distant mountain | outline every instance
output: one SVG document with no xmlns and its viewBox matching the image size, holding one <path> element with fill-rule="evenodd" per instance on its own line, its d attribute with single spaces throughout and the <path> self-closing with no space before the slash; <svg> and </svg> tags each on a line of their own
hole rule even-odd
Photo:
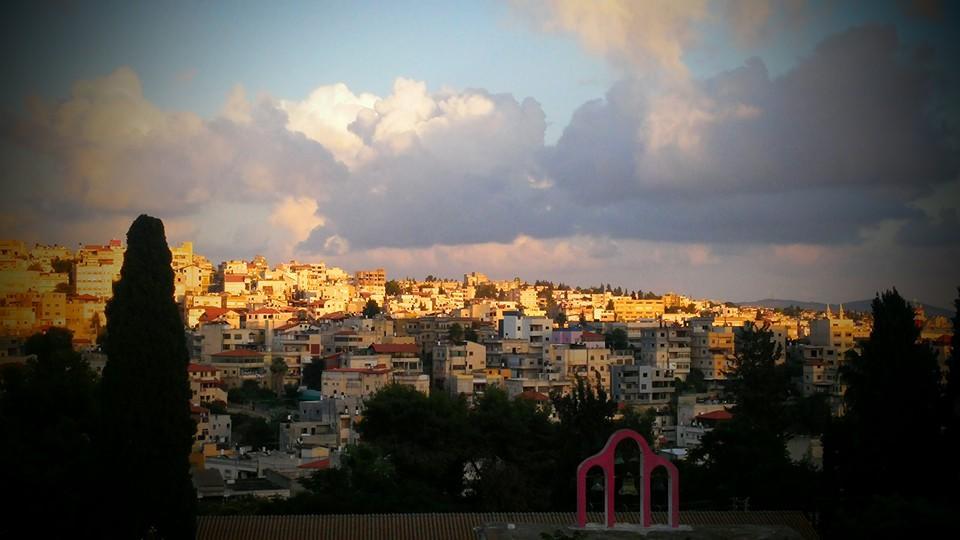
<svg viewBox="0 0 960 540">
<path fill-rule="evenodd" d="M 782 299 L 768 299 L 754 301 L 736 303 L 740 306 L 747 306 L 762 307 L 774 309 L 783 309 L 792 306 L 796 306 L 806 310 L 824 311 L 827 304 L 820 302 L 813 302 Z M 871 311 L 871 307 L 872 299 L 868 300 L 860 300 L 847 302 L 843 302 L 844 311 L 852 311 L 867 312 Z M 937 306 L 921 303 L 928 317 L 935 316 L 943 316 L 952 317 L 954 313 L 950 310 Z M 839 308 L 839 304 L 830 304 L 830 308 L 836 313 Z"/>
</svg>

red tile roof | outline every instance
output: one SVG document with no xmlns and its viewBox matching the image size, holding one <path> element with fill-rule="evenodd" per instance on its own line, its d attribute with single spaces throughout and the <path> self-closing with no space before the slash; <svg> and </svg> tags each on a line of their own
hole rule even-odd
<svg viewBox="0 0 960 540">
<path fill-rule="evenodd" d="M 516 398 L 529 400 L 533 401 L 544 402 L 549 401 L 549 397 L 539 392 L 531 390 L 526 391 L 522 392 Z"/>
<path fill-rule="evenodd" d="M 317 460 L 299 465 L 298 468 L 303 469 L 309 469 L 322 470 L 329 469 L 330 465 L 330 458 L 323 458 Z"/>
<path fill-rule="evenodd" d="M 390 369 L 383 365 L 379 365 L 374 368 L 337 368 L 327 369 L 326 372 L 335 372 L 354 373 L 377 374 L 381 374 L 390 372 Z"/>
<path fill-rule="evenodd" d="M 246 349 L 234 349 L 212 354 L 211 356 L 218 357 L 259 357 L 263 354 L 254 350 Z"/>
<path fill-rule="evenodd" d="M 272 538 L 278 540 L 310 538 L 364 540 L 373 539 L 410 540 L 472 540 L 478 537 L 476 528 L 492 523 L 545 524 L 551 529 L 560 529 L 576 522 L 576 515 L 572 512 L 553 512 L 549 513 L 452 513 L 277 515 L 198 515 L 197 540 Z M 772 525 L 788 527 L 801 539 L 818 539 L 817 531 L 805 515 L 798 511 L 697 511 L 681 510 L 680 523 L 709 531 L 711 526 L 762 525 L 768 528 Z M 638 512 L 616 512 L 616 520 L 621 523 L 639 523 L 643 520 Z M 603 513 L 589 512 L 587 520 L 598 523 L 604 519 Z M 666 512 L 653 512 L 654 522 L 666 522 Z"/>
<path fill-rule="evenodd" d="M 696 416 L 697 420 L 702 420 L 725 421 L 730 420 L 734 417 L 729 411 L 725 410 L 712 411 L 714 412 L 703 413 Z"/>
<path fill-rule="evenodd" d="M 190 363 L 188 366 L 188 373 L 196 373 L 212 371 L 216 371 L 216 368 L 212 366 L 198 364 L 194 363 Z"/>
<path fill-rule="evenodd" d="M 205 318 L 207 320 L 212 320 L 220 317 L 227 313 L 230 310 L 226 308 L 209 307 L 205 307 L 204 312 L 201 316 L 201 318 Z"/>
<path fill-rule="evenodd" d="M 376 343 L 371 345 L 372 350 L 379 354 L 410 353 L 415 354 L 419 352 L 419 349 L 417 345 L 413 343 Z"/>
<path fill-rule="evenodd" d="M 581 336 L 581 341 L 606 341 L 603 335 L 587 331 L 584 331 Z"/>
<path fill-rule="evenodd" d="M 256 315 L 275 314 L 279 314 L 280 312 L 279 310 L 272 308 L 261 308 L 256 310 L 249 313 L 251 315 Z"/>
<path fill-rule="evenodd" d="M 224 279 L 225 282 L 245 282 L 245 276 L 241 274 L 225 274 Z"/>
</svg>

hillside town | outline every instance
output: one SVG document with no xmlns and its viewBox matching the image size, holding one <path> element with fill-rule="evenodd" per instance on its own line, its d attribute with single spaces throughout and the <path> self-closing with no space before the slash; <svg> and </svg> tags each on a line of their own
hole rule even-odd
<svg viewBox="0 0 960 540">
<path fill-rule="evenodd" d="M 581 380 L 615 400 L 620 415 L 629 410 L 653 418 L 656 451 L 681 461 L 713 427 L 733 417 L 725 390 L 744 325 L 769 329 L 777 345 L 778 363 L 788 365 L 792 384 L 805 396 L 824 395 L 834 415 L 843 413 L 840 367 L 871 335 L 870 315 L 827 306 L 823 311 L 739 305 L 716 299 L 695 299 L 680 293 L 627 290 L 618 285 L 574 286 L 546 281 L 496 280 L 476 271 L 456 279 L 428 276 L 424 279 L 393 276 L 384 268 L 345 270 L 320 263 L 270 263 L 262 257 L 213 263 L 185 242 L 171 248 L 176 300 L 180 310 L 191 360 L 188 370 L 196 432 L 192 461 L 198 498 L 217 498 L 244 495 L 288 497 L 304 489 L 300 481 L 319 469 L 337 468 L 341 451 L 360 437 L 355 425 L 363 418 L 365 401 L 390 385 L 408 386 L 424 394 L 441 392 L 473 401 L 493 386 L 549 411 L 551 396 L 568 394 Z M 22 346 L 27 337 L 57 326 L 72 331 L 73 344 L 96 372 L 102 371 L 107 359 L 100 349 L 113 282 L 119 279 L 126 249 L 119 240 L 70 248 L 0 240 L 0 364 L 26 362 Z M 941 367 L 948 357 L 952 325 L 945 317 L 928 317 L 917 307 L 916 320 L 923 341 L 936 351 Z M 792 457 L 818 467 L 823 456 L 818 438 L 797 438 L 788 445 Z"/>
</svg>

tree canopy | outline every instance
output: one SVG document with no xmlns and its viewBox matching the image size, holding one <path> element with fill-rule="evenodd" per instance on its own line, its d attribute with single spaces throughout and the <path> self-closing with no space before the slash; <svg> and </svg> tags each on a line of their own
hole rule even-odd
<svg viewBox="0 0 960 540">
<path fill-rule="evenodd" d="M 12 493 L 4 505 L 4 519 L 0 521 L 0 538 L 25 538 L 37 535 L 37 523 L 43 523 L 44 537 L 98 537 L 98 493 L 95 488 L 99 482 L 94 441 L 96 435 L 98 412 L 95 374 L 73 349 L 71 331 L 61 328 L 50 328 L 44 333 L 31 336 L 25 343 L 25 354 L 37 356 L 23 364 L 8 364 L 0 367 L 0 422 L 4 442 L 0 446 L 0 483 Z M 58 519 L 49 519 L 49 508 L 56 508 Z"/>
<path fill-rule="evenodd" d="M 192 538 L 195 528 L 195 494 L 189 474 L 189 459 L 195 427 L 190 414 L 189 402 L 191 395 L 187 375 L 188 355 L 182 322 L 174 298 L 174 277 L 163 225 L 159 219 L 141 215 L 132 224 L 127 235 L 127 247 L 119 281 L 114 283 L 113 296 L 106 306 L 109 338 L 105 350 L 108 360 L 103 371 L 102 388 L 104 413 L 100 438 L 102 457 L 110 466 L 103 469 L 112 473 L 108 479 L 111 514 L 107 535 L 127 538 L 144 536 L 152 531 L 167 538 Z"/>
<path fill-rule="evenodd" d="M 381 313 L 381 309 L 378 303 L 373 299 L 371 298 L 367 300 L 362 311 L 363 318 L 373 318 Z"/>
</svg>

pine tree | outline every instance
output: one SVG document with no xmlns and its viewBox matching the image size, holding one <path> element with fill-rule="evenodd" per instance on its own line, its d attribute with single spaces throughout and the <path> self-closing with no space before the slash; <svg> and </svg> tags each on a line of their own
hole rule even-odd
<svg viewBox="0 0 960 540">
<path fill-rule="evenodd" d="M 195 427 L 189 408 L 190 390 L 186 374 L 188 357 L 182 322 L 173 298 L 174 277 L 163 225 L 159 219 L 142 215 L 134 221 L 127 234 L 128 245 L 119 281 L 114 284 L 113 297 L 106 307 L 109 338 L 106 349 L 108 357 L 102 379 L 103 426 L 100 440 L 104 471 L 110 471 L 105 483 L 108 514 L 104 516 L 105 536 L 117 538 L 139 538 L 152 534 L 169 539 L 194 537 L 196 500 L 189 472 L 189 458 Z"/>
<path fill-rule="evenodd" d="M 938 477 L 931 460 L 915 460 L 907 472 L 891 453 L 916 444 L 935 445 L 940 438 L 938 411 L 940 373 L 932 349 L 918 341 L 920 331 L 914 320 L 914 310 L 894 289 L 877 296 L 872 303 L 874 321 L 872 333 L 861 354 L 852 354 L 840 373 L 848 388 L 845 393 L 846 415 L 834 422 L 824 440 L 824 465 L 831 492 L 843 494 L 843 506 L 850 512 L 858 512 L 880 497 L 912 497 L 930 495 Z"/>
</svg>

